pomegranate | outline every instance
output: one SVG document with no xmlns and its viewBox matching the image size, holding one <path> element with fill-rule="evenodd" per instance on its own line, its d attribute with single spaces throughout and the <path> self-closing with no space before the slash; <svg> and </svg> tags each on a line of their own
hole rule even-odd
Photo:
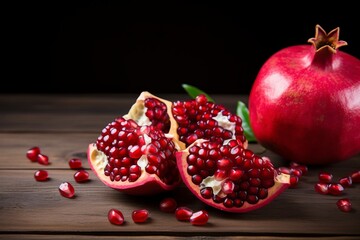
<svg viewBox="0 0 360 240">
<path fill-rule="evenodd" d="M 224 211 L 233 212 L 246 212 L 254 210 L 266 205 L 286 189 L 290 186 L 290 175 L 276 171 L 268 158 L 261 158 L 248 149 L 243 148 L 242 142 L 237 139 L 232 139 L 224 143 L 214 142 L 202 139 L 198 139 L 184 150 L 177 152 L 177 164 L 183 181 L 195 196 L 208 205 Z"/>
<path fill-rule="evenodd" d="M 353 131 L 358 128 L 360 120 L 360 103 L 359 99 L 360 91 L 360 60 L 350 54 L 340 51 L 340 47 L 347 45 L 345 41 L 339 40 L 339 27 L 327 33 L 320 26 L 316 25 L 315 37 L 308 39 L 309 45 L 296 45 L 282 49 L 270 57 L 261 68 L 250 91 L 249 102 L 249 114 L 251 127 L 256 138 L 264 147 L 277 153 L 287 160 L 306 165 L 322 165 L 346 160 L 360 152 L 360 131 Z"/>
<path fill-rule="evenodd" d="M 88 150 L 88 159 L 92 170 L 101 181 L 106 185 L 112 188 L 135 195 L 142 195 L 155 194 L 167 190 L 173 190 L 181 181 L 176 165 L 175 153 L 177 150 L 174 142 L 161 131 L 152 126 L 140 126 L 132 119 L 126 120 L 122 116 L 106 126 L 95 143 L 89 145 Z"/>
</svg>

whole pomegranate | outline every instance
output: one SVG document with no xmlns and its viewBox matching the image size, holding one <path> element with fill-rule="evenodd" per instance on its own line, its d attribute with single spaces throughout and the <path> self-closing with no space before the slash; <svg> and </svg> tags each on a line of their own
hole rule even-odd
<svg viewBox="0 0 360 240">
<path fill-rule="evenodd" d="M 287 160 L 310 165 L 322 165 L 346 160 L 360 152 L 360 133 L 359 129 L 360 117 L 360 61 L 355 57 L 339 50 L 339 47 L 347 45 L 345 41 L 339 40 L 339 27 L 327 33 L 318 25 L 316 25 L 315 37 L 308 40 L 311 45 L 298 45 L 285 48 L 272 55 L 261 68 L 252 87 L 249 98 L 249 114 L 251 127 L 258 142 L 268 149 L 277 153 Z"/>
</svg>

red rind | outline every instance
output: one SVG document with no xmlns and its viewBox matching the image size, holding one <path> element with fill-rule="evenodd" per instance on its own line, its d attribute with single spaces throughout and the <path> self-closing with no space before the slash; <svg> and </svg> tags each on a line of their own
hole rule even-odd
<svg viewBox="0 0 360 240">
<path fill-rule="evenodd" d="M 126 182 L 117 181 L 112 182 L 106 175 L 105 177 L 103 169 L 102 167 L 96 164 L 95 159 L 96 155 L 101 151 L 98 151 L 95 144 L 91 143 L 88 147 L 87 155 L 89 164 L 92 170 L 101 181 L 104 184 L 109 187 L 128 194 L 133 195 L 152 195 L 157 194 L 161 192 L 168 191 L 173 189 L 179 185 L 180 181 L 175 183 L 172 185 L 168 185 L 162 182 L 158 176 L 154 174 L 149 174 L 144 171 L 143 172 L 137 181 L 133 182 L 125 181 Z"/>
</svg>

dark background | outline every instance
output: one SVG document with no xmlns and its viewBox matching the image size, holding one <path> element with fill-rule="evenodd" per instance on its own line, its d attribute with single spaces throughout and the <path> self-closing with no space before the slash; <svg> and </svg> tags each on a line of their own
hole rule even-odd
<svg viewBox="0 0 360 240">
<path fill-rule="evenodd" d="M 145 89 L 155 94 L 164 93 L 183 93 L 182 83 L 194 85 L 209 93 L 247 94 L 262 64 L 275 52 L 290 45 L 307 44 L 307 40 L 315 35 L 315 25 L 320 24 L 327 32 L 340 26 L 340 39 L 349 43 L 340 50 L 360 58 L 359 13 L 357 6 L 346 1 L 333 4 L 325 2 L 293 1 L 277 4 L 273 2 L 216 1 L 212 2 L 182 1 L 35 1 L 22 2 L 14 1 L 10 4 L 1 6 L 5 16 L 2 22 L 3 56 L 4 61 L 1 93 L 139 93 Z"/>
</svg>

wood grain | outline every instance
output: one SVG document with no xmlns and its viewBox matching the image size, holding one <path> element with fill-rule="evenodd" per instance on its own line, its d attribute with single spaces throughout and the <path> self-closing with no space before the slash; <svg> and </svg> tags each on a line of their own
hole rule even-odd
<svg viewBox="0 0 360 240">
<path fill-rule="evenodd" d="M 329 196 L 315 193 L 314 187 L 319 171 L 328 171 L 333 173 L 335 180 L 356 169 L 360 169 L 360 155 L 341 163 L 322 167 L 309 167 L 309 173 L 302 178 L 297 188 L 287 190 L 267 206 L 252 212 L 241 214 L 228 213 L 207 207 L 194 197 L 183 184 L 172 192 L 146 197 L 130 196 L 107 187 L 99 181 L 89 168 L 87 161 L 86 150 L 89 143 L 95 141 L 105 122 L 112 120 L 116 111 L 111 106 L 117 106 L 119 113 L 125 113 L 127 108 L 133 101 L 129 96 L 114 96 L 110 97 L 96 96 L 55 96 L 13 95 L 0 98 L 0 177 L 0 238 L 5 239 L 85 239 L 92 239 L 100 236 L 105 239 L 113 239 L 119 236 L 131 239 L 148 238 L 167 239 L 171 238 L 210 239 L 221 236 L 226 239 L 298 239 L 303 238 L 314 239 L 318 237 L 329 239 L 360 239 L 360 188 L 359 184 L 345 190 L 344 196 Z M 196 227 L 184 222 L 177 221 L 172 214 L 163 213 L 158 208 L 159 201 L 166 196 L 174 196 L 180 204 L 188 206 L 195 210 L 206 209 L 210 212 L 210 220 L 206 226 Z M 76 183 L 73 178 L 74 170 L 69 169 L 68 160 L 74 156 L 82 159 L 84 168 L 89 171 L 91 180 L 85 183 Z M 39 145 L 44 153 L 49 156 L 51 164 L 46 166 L 29 161 L 25 155 L 27 148 Z M 107 220 L 106 215 L 109 208 L 117 208 L 122 210 L 126 219 L 125 226 L 113 226 Z M 146 208 L 150 210 L 151 216 L 150 221 L 144 224 L 134 224 L 130 218 L 131 210 Z M 275 166 L 282 166 L 288 163 L 282 158 L 256 144 L 251 144 L 250 148 L 259 154 L 268 156 L 272 159 Z M 63 181 L 68 181 L 74 184 L 77 196 L 73 199 L 68 199 L 59 195 L 58 186 Z M 341 197 L 347 197 L 351 199 L 355 211 L 346 214 L 338 210 L 335 203 Z M 34 171 L 41 168 L 49 170 L 50 180 L 46 182 L 36 182 L 33 177 Z M 219 99 L 232 106 L 233 97 L 220 96 Z M 89 107 L 92 103 L 96 107 Z"/>
</svg>

